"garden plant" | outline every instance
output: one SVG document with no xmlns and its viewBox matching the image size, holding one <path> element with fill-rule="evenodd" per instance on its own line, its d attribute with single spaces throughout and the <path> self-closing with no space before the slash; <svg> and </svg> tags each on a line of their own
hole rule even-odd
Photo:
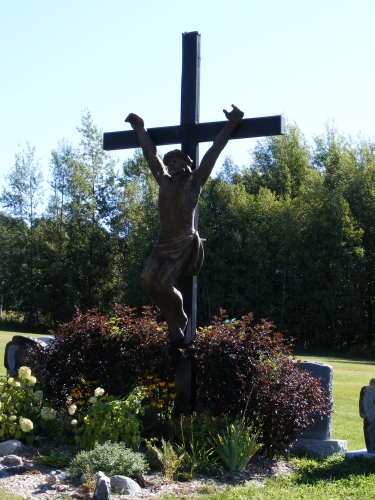
<svg viewBox="0 0 375 500">
<path fill-rule="evenodd" d="M 18 377 L 14 378 L 5 376 L 0 378 L 0 441 L 4 441 L 10 439 L 16 439 L 24 441 L 30 445 L 33 443 L 36 434 L 46 434 L 55 432 L 61 425 L 61 415 L 53 408 L 45 405 L 45 401 L 43 391 L 34 389 L 37 381 L 36 377 L 32 375 L 30 367 L 22 366 L 18 371 Z"/>
<path fill-rule="evenodd" d="M 267 402 L 266 396 L 271 396 L 283 425 L 274 446 L 265 445 L 257 452 L 271 455 L 283 450 L 287 441 L 282 433 L 288 428 L 307 424 L 305 418 L 311 402 L 304 393 L 310 386 L 315 390 L 319 385 L 309 385 L 311 379 L 299 376 L 298 364 L 287 355 L 292 346 L 267 321 L 255 325 L 250 315 L 239 320 L 229 320 L 225 317 L 217 318 L 211 327 L 200 330 L 192 348 L 198 374 L 207 376 L 206 384 L 198 382 L 198 402 L 201 408 L 205 401 L 204 412 L 177 420 L 172 417 L 174 387 L 171 378 L 163 379 L 163 373 L 168 373 L 164 365 L 162 374 L 154 371 L 157 364 L 152 365 L 152 372 L 146 371 L 141 359 L 132 364 L 140 369 L 135 371 L 134 383 L 143 382 L 144 389 L 135 389 L 135 395 L 125 391 L 123 395 L 111 396 L 97 377 L 79 378 L 76 371 L 70 381 L 69 372 L 65 373 L 67 399 L 60 405 L 52 406 L 52 402 L 46 398 L 48 377 L 40 362 L 36 380 L 27 367 L 23 368 L 17 379 L 2 378 L 2 394 L 12 395 L 14 401 L 22 400 L 27 406 L 31 394 L 43 395 L 43 400 L 38 403 L 41 408 L 51 408 L 46 414 L 64 418 L 80 437 L 84 434 L 84 418 L 91 415 L 93 426 L 99 428 L 106 408 L 110 408 L 112 404 L 120 406 L 129 398 L 128 405 L 134 396 L 137 401 L 137 435 L 144 437 L 144 416 L 151 411 L 156 413 L 165 426 L 164 449 L 160 446 L 161 440 L 154 441 L 162 459 L 167 465 L 169 479 L 183 477 L 177 471 L 189 470 L 189 474 L 196 472 L 209 473 L 210 467 L 225 466 L 226 458 L 215 451 L 213 455 L 207 440 L 207 435 L 220 436 L 228 449 L 233 449 L 230 438 L 248 433 L 257 448 L 266 436 L 264 422 L 257 415 L 257 409 Z M 296 471 L 290 477 L 270 480 L 261 492 L 257 486 L 230 488 L 219 493 L 209 486 L 201 491 L 202 498 L 238 498 L 242 497 L 277 498 L 298 494 L 302 498 L 324 498 L 327 493 L 332 498 L 339 494 L 352 498 L 372 498 L 370 493 L 374 484 L 371 461 L 364 463 L 359 460 L 349 461 L 340 456 L 326 460 L 296 459 L 290 461 Z M 76 474 L 82 471 L 93 484 L 97 471 L 103 469 L 102 459 L 119 455 L 118 446 L 129 454 L 133 463 L 142 458 L 144 466 L 137 468 L 148 471 L 147 452 L 135 456 L 129 440 L 127 447 L 124 442 L 114 443 L 107 441 L 77 455 L 77 462 L 72 462 Z M 94 324 L 114 326 L 114 332 L 105 330 L 101 342 L 105 341 L 106 335 L 116 335 L 126 347 L 127 339 L 134 347 L 136 335 L 121 325 L 129 324 L 129 318 L 117 317 L 109 320 L 94 312 L 79 317 L 79 325 L 88 324 L 91 331 Z M 150 352 L 158 338 L 163 342 L 165 325 L 159 323 L 156 314 L 147 309 L 143 319 L 147 329 L 143 332 L 139 321 L 137 333 Z M 209 361 L 214 365 L 232 368 L 231 389 L 210 378 L 215 372 Z M 72 458 L 66 454 L 51 452 L 49 456 L 40 457 L 42 463 L 61 467 Z M 287 412 L 278 397 L 300 391 L 291 401 L 302 409 L 299 423 L 292 419 L 298 417 L 297 409 Z M 48 359 L 48 350 L 30 355 L 30 360 Z M 229 469 L 242 468 L 239 461 L 234 465 L 235 452 L 227 462 Z M 59 425 L 57 435 L 63 442 L 67 426 Z M 33 428 L 40 430 L 40 412 L 34 415 Z M 2 415 L 11 416 L 13 405 L 1 407 Z M 59 422 L 59 418 L 44 422 L 46 431 Z M 246 397 L 238 397 L 237 387 L 246 388 Z M 247 404 L 246 420 L 239 426 L 243 409 Z M 220 389 L 225 396 L 221 409 L 218 395 Z M 313 401 L 325 401 L 325 394 L 321 392 Z M 276 416 L 271 415 L 271 425 L 278 427 Z M 262 371 L 272 383 L 265 386 Z M 81 355 L 89 358 L 90 354 L 81 347 Z M 245 440 L 238 439 L 237 453 Z M 173 367 L 171 353 L 167 351 L 167 358 Z M 252 376 L 251 384 L 244 380 L 246 375 Z M 253 434 L 258 434 L 256 442 L 249 429 L 252 424 Z M 174 460 L 166 461 L 165 451 Z M 17 413 L 16 421 L 18 426 L 21 414 Z M 20 439 L 27 442 L 26 435 L 21 435 Z M 329 407 L 321 405 L 324 411 L 329 411 Z M 219 410 L 227 417 L 216 415 Z M 37 406 L 32 395 L 32 406 Z M 205 344 L 209 353 L 203 353 Z M 133 411 L 131 403 L 128 411 Z M 103 365 L 107 362 L 103 356 Z M 94 455 L 85 455 L 95 451 Z M 207 387 L 211 387 L 210 395 Z M 23 418 L 28 418 L 25 412 Z"/>
<path fill-rule="evenodd" d="M 57 405 L 64 405 L 69 398 L 84 412 L 89 412 L 85 418 L 91 431 L 103 427 L 94 421 L 102 419 L 106 408 L 119 406 L 117 401 L 126 399 L 139 382 L 144 384 L 147 397 L 144 402 L 144 415 L 139 414 L 150 430 L 150 420 L 164 425 L 162 437 L 168 441 L 168 425 L 171 418 L 174 397 L 173 386 L 175 365 L 190 349 L 195 364 L 197 383 L 197 406 L 217 418 L 224 415 L 232 422 L 240 417 L 247 406 L 247 421 L 258 435 L 265 454 L 270 456 L 287 449 L 299 432 L 313 423 L 311 413 L 323 416 L 332 410 L 319 381 L 303 371 L 292 357 L 292 342 L 278 333 L 270 322 L 264 321 L 256 323 L 250 313 L 238 320 L 228 320 L 223 310 L 210 327 L 200 329 L 191 346 L 177 348 L 168 344 L 167 325 L 159 320 L 158 313 L 146 307 L 141 317 L 137 317 L 133 309 L 117 305 L 114 318 L 107 318 L 94 311 L 83 314 L 78 311 L 72 321 L 54 332 L 55 338 L 45 347 L 36 346 L 30 354 L 30 362 L 39 367 L 39 376 L 43 383 L 46 395 Z M 113 400 L 90 403 L 98 386 L 103 387 Z M 91 448 L 96 438 L 94 431 L 91 438 Z"/>
</svg>

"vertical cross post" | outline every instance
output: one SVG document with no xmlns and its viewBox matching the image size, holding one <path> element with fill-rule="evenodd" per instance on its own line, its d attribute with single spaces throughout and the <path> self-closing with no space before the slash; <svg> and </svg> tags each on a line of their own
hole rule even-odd
<svg viewBox="0 0 375 500">
<path fill-rule="evenodd" d="M 181 90 L 181 107 L 180 124 L 182 125 L 199 123 L 200 107 L 200 34 L 197 32 L 183 33 L 182 44 L 182 67 Z M 197 288 L 197 276 L 190 277 L 180 276 L 177 288 L 182 292 L 184 308 L 189 320 L 185 334 L 185 343 L 187 344 L 194 338 L 196 329 L 196 310 Z M 186 138 L 181 145 L 181 150 L 193 160 L 193 169 L 196 169 L 199 164 L 199 144 L 195 138 Z M 195 229 L 197 229 L 198 223 L 198 212 L 196 209 L 195 218 Z"/>
<path fill-rule="evenodd" d="M 181 89 L 181 106 L 180 125 L 199 124 L 200 104 L 200 34 L 197 32 L 183 33 L 182 40 L 182 66 Z M 195 389 L 195 379 L 190 351 L 186 358 L 176 360 L 175 383 L 176 396 L 174 414 L 178 417 L 181 413 L 188 414 L 194 409 Z M 197 302 L 197 276 L 187 277 L 183 275 L 179 277 L 177 287 L 182 294 L 184 310 L 188 317 L 188 323 L 185 333 L 185 344 L 189 344 L 194 337 L 196 332 Z M 181 150 L 193 160 L 193 169 L 197 168 L 199 161 L 199 144 L 195 138 L 186 138 L 181 145 Z M 195 230 L 198 225 L 198 212 L 196 209 L 195 218 Z"/>
</svg>

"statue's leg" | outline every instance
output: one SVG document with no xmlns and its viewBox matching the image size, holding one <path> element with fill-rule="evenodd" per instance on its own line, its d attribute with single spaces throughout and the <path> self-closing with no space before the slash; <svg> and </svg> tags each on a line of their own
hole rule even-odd
<svg viewBox="0 0 375 500">
<path fill-rule="evenodd" d="M 174 342 L 183 340 L 184 336 L 184 332 L 187 324 L 187 317 L 183 309 L 183 301 L 181 293 L 173 286 L 178 276 L 181 274 L 184 267 L 184 262 L 170 261 L 160 258 L 153 252 L 147 262 L 144 270 L 142 274 L 142 284 L 145 291 L 159 308 L 161 309 L 168 323 L 170 335 L 170 340 Z"/>
</svg>

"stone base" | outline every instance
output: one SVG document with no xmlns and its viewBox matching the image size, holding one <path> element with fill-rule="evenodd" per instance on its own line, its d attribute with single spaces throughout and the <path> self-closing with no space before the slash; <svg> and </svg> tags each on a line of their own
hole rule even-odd
<svg viewBox="0 0 375 500">
<path fill-rule="evenodd" d="M 347 440 L 339 440 L 329 439 L 325 440 L 315 439 L 308 439 L 298 438 L 293 444 L 290 449 L 291 454 L 302 457 L 303 456 L 308 456 L 314 458 L 326 458 L 334 454 L 345 454 L 347 451 Z"/>
<path fill-rule="evenodd" d="M 367 458 L 375 458 L 375 453 L 368 453 L 366 448 L 361 450 L 357 450 L 348 452 L 345 453 L 345 458 L 354 458 L 358 457 Z"/>
</svg>

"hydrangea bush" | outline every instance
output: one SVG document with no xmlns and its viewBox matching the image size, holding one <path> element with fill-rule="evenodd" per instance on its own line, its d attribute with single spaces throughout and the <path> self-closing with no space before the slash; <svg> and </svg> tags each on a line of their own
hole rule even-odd
<svg viewBox="0 0 375 500">
<path fill-rule="evenodd" d="M 96 443 L 101 444 L 108 442 L 114 443 L 120 441 L 129 447 L 139 448 L 141 440 L 141 432 L 142 423 L 139 417 L 145 413 L 141 403 L 145 396 L 145 389 L 137 387 L 130 393 L 126 399 L 116 398 L 110 395 L 106 395 L 104 389 L 99 387 L 94 391 L 94 395 L 89 398 L 87 412 L 80 410 L 77 411 L 77 406 L 73 404 L 68 407 L 68 411 L 69 415 L 76 416 L 71 421 L 76 433 L 75 440 L 84 450 L 93 450 Z"/>
<path fill-rule="evenodd" d="M 36 432 L 42 432 L 43 429 L 55 424 L 57 417 L 57 412 L 52 408 L 43 405 L 43 391 L 33 389 L 37 381 L 36 377 L 32 375 L 29 367 L 23 366 L 18 371 L 18 377 L 0 377 L 0 441 L 4 441 L 10 439 L 18 439 L 25 442 L 30 445 L 33 443 Z"/>
</svg>

